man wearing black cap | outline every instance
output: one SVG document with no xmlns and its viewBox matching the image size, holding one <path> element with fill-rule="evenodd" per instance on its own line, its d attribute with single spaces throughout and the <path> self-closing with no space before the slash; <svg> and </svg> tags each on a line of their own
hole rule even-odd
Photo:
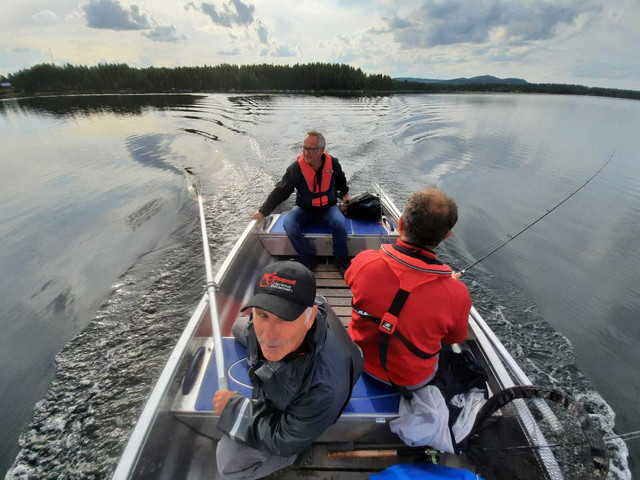
<svg viewBox="0 0 640 480">
<path fill-rule="evenodd" d="M 247 357 L 249 377 L 254 387 L 251 399 L 230 391 L 217 391 L 213 400 L 215 412 L 221 416 L 217 427 L 225 434 L 217 446 L 217 465 L 222 477 L 232 479 L 246 479 L 259 478 L 292 464 L 298 454 L 336 421 L 347 404 L 353 387 L 362 370 L 363 360 L 361 351 L 349 338 L 344 327 L 327 304 L 316 305 L 316 283 L 314 274 L 299 262 L 285 261 L 268 265 L 260 274 L 252 297 L 242 310 L 252 308 L 251 320 L 243 316 L 234 324 L 233 331 L 235 338 L 248 347 Z"/>
</svg>

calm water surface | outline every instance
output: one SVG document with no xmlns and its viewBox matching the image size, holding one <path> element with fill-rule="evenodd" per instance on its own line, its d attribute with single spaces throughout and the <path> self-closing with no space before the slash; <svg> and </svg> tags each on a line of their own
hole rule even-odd
<svg viewBox="0 0 640 480">
<path fill-rule="evenodd" d="M 611 163 L 589 184 L 564 205 L 464 276 L 478 308 L 535 382 L 561 387 L 579 398 L 605 432 L 640 430 L 640 354 L 636 344 L 640 340 L 637 233 L 640 229 L 640 139 L 640 102 L 599 98 L 529 95 L 408 95 L 350 99 L 302 96 L 89 96 L 0 101 L 0 377 L 0 473 L 12 467 L 8 477 L 108 477 L 150 389 L 204 287 L 196 207 L 186 193 L 182 169 L 191 165 L 206 179 L 209 232 L 214 263 L 219 264 L 253 212 L 297 154 L 304 132 L 312 127 L 326 132 L 329 152 L 340 158 L 354 192 L 367 190 L 377 180 L 400 206 L 413 191 L 428 185 L 440 186 L 458 200 L 460 220 L 441 255 L 460 270 L 561 200 L 593 174 L 616 151 Z M 630 442 L 629 468 L 624 443 L 612 442 L 612 478 L 628 478 L 638 471 L 639 445 Z"/>
</svg>

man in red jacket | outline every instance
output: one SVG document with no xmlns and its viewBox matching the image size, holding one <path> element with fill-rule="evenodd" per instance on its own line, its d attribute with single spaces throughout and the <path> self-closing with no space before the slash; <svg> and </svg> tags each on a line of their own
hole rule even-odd
<svg viewBox="0 0 640 480">
<path fill-rule="evenodd" d="M 438 367 L 438 353 L 443 343 L 450 344 L 464 341 L 468 332 L 468 320 L 471 302 L 467 287 L 455 277 L 451 268 L 437 260 L 434 250 L 439 243 L 451 235 L 451 230 L 457 221 L 457 204 L 439 189 L 426 189 L 413 194 L 407 202 L 398 224 L 399 240 L 393 245 L 383 245 L 378 251 L 370 250 L 362 252 L 353 259 L 350 268 L 346 271 L 345 280 L 353 291 L 353 310 L 349 330 L 350 337 L 362 348 L 365 359 L 365 371 L 383 381 L 392 384 L 402 392 L 417 390 L 432 380 Z"/>
</svg>

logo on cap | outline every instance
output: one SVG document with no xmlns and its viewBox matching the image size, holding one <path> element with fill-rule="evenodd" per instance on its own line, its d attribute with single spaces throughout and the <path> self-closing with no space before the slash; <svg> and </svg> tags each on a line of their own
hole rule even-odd
<svg viewBox="0 0 640 480">
<path fill-rule="evenodd" d="M 293 279 L 289 279 L 284 277 L 278 276 L 276 272 L 270 273 L 264 273 L 260 281 L 259 286 L 261 288 L 271 288 L 285 291 L 292 292 L 292 287 L 296 285 L 297 280 Z"/>
</svg>

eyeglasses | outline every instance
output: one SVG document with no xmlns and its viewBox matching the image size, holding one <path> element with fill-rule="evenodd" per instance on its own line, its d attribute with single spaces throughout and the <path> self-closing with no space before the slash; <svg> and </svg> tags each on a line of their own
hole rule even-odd
<svg viewBox="0 0 640 480">
<path fill-rule="evenodd" d="M 321 149 L 323 147 L 309 147 L 303 146 L 303 151 L 312 152 L 316 151 Z"/>
</svg>

